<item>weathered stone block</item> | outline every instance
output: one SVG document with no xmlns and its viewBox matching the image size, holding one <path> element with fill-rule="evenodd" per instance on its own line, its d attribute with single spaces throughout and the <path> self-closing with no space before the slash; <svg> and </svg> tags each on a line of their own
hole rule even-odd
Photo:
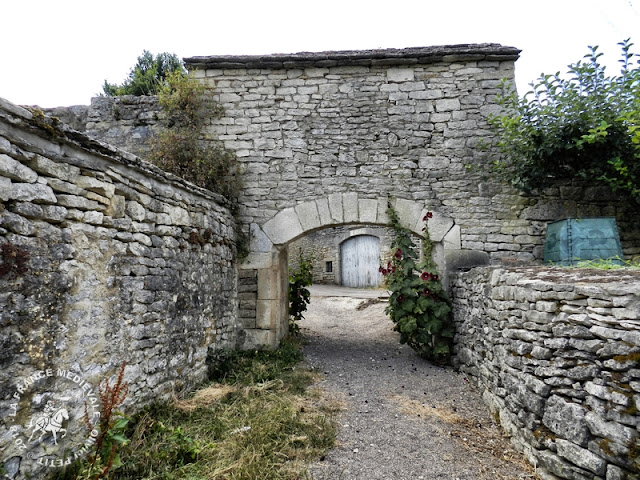
<svg viewBox="0 0 640 480">
<path fill-rule="evenodd" d="M 250 250 L 253 252 L 271 252 L 273 245 L 271 241 L 261 228 L 257 224 L 253 223 L 250 226 Z"/>
<path fill-rule="evenodd" d="M 315 202 L 304 202 L 304 203 L 296 205 L 295 210 L 298 216 L 298 218 L 302 227 L 303 231 L 310 231 L 319 228 L 321 225 L 319 213 Z"/>
<path fill-rule="evenodd" d="M 377 213 L 378 203 L 376 199 L 358 199 L 358 208 L 360 223 L 366 224 L 371 223 L 375 223 L 377 218 Z"/>
<path fill-rule="evenodd" d="M 294 208 L 287 208 L 278 213 L 275 217 L 270 220 L 263 225 L 263 230 L 273 244 L 278 245 L 285 244 L 297 237 L 301 235 L 304 231 L 299 218 Z"/>
<path fill-rule="evenodd" d="M 10 179 L 4 177 L 0 177 L 0 202 L 8 201 L 11 197 L 12 191 L 12 183 Z"/>
<path fill-rule="evenodd" d="M 556 444 L 559 455 L 568 460 L 579 467 L 590 471 L 597 475 L 604 475 L 606 472 L 606 468 L 607 462 L 588 450 L 580 447 L 569 441 L 562 439 L 557 439 Z"/>
<path fill-rule="evenodd" d="M 97 178 L 81 175 L 75 179 L 74 183 L 79 187 L 96 193 L 102 196 L 109 198 L 113 196 L 115 191 L 115 187 L 113 184 L 95 179 Z"/>
<path fill-rule="evenodd" d="M 603 438 L 606 438 L 622 445 L 629 445 L 638 438 L 638 431 L 636 430 L 614 422 L 608 422 L 595 412 L 587 412 L 585 418 L 586 424 L 593 435 Z"/>
<path fill-rule="evenodd" d="M 38 176 L 36 172 L 14 159 L 4 154 L 0 154 L 0 176 L 6 177 L 6 178 L 20 182 L 33 183 L 37 180 Z"/>
<path fill-rule="evenodd" d="M 342 203 L 344 215 L 344 222 L 350 223 L 354 223 L 358 222 L 359 218 L 358 201 L 358 194 L 354 192 L 350 193 L 346 193 L 342 194 Z"/>
<path fill-rule="evenodd" d="M 67 182 L 74 182 L 80 173 L 80 169 L 74 165 L 53 161 L 40 155 L 35 155 L 28 163 L 33 169 L 41 173 L 61 180 Z"/>
<path fill-rule="evenodd" d="M 38 183 L 13 183 L 11 193 L 12 199 L 17 201 L 41 203 L 56 203 L 57 199 L 52 190 L 49 186 Z"/>
<path fill-rule="evenodd" d="M 414 68 L 392 67 L 387 70 L 387 80 L 390 82 L 405 82 L 414 80 Z"/>
<path fill-rule="evenodd" d="M 79 196 L 73 195 L 67 195 L 59 194 L 57 196 L 58 204 L 65 207 L 81 210 L 94 210 L 101 211 L 105 209 L 105 207 L 99 203 Z"/>
<path fill-rule="evenodd" d="M 561 397 L 554 395 L 547 400 L 543 417 L 543 424 L 558 436 L 571 440 L 582 447 L 586 446 L 589 438 L 589 431 L 585 419 L 585 410 L 582 406 L 567 401 Z"/>
</svg>

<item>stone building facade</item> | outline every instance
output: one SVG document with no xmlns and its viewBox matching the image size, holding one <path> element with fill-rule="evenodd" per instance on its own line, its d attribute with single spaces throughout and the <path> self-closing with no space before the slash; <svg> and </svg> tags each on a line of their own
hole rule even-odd
<svg viewBox="0 0 640 480">
<path fill-rule="evenodd" d="M 306 258 L 313 258 L 313 283 L 343 285 L 341 274 L 342 269 L 341 258 L 342 247 L 347 240 L 362 236 L 370 236 L 379 240 L 379 256 L 380 261 L 391 256 L 391 244 L 393 240 L 393 233 L 391 229 L 373 225 L 364 225 L 360 226 L 346 226 L 323 229 L 304 236 L 292 242 L 289 246 L 289 270 L 295 270 L 298 266 L 300 252 Z"/>
</svg>

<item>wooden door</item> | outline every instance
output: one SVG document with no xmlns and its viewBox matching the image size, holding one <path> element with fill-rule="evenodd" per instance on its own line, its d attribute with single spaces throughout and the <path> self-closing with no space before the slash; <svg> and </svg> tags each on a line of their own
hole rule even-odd
<svg viewBox="0 0 640 480">
<path fill-rule="evenodd" d="M 377 287 L 381 282 L 381 274 L 379 273 L 380 259 L 380 238 L 369 235 L 359 235 L 351 238 L 342 243 L 341 250 L 341 275 L 342 285 L 356 288 Z"/>
</svg>

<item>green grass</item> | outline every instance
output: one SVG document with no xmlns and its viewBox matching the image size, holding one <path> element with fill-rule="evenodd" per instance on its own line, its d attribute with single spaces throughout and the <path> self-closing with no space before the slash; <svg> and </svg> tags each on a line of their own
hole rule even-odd
<svg viewBox="0 0 640 480">
<path fill-rule="evenodd" d="M 617 256 L 616 257 L 608 259 L 581 260 L 576 263 L 575 268 L 591 268 L 603 270 L 632 269 L 640 269 L 640 263 L 638 263 L 637 259 L 631 260 L 625 260 Z"/>
<path fill-rule="evenodd" d="M 274 352 L 229 353 L 211 372 L 215 377 L 212 384 L 202 388 L 187 399 L 147 408 L 132 419 L 127 435 L 130 440 L 121 452 L 122 466 L 110 472 L 106 478 L 116 480 L 225 479 L 306 479 L 305 465 L 325 454 L 335 443 L 336 433 L 333 418 L 339 407 L 338 403 L 327 400 L 320 391 L 308 388 L 316 381 L 314 375 L 300 365 L 301 355 L 299 346 L 292 340 L 285 340 L 280 349 Z"/>
</svg>

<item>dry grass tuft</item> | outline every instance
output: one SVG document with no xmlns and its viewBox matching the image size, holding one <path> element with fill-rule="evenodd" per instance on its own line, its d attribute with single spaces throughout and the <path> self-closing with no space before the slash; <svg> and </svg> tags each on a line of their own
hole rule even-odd
<svg viewBox="0 0 640 480">
<path fill-rule="evenodd" d="M 391 398 L 398 403 L 400 409 L 403 413 L 424 418 L 434 418 L 448 424 L 455 424 L 467 426 L 471 426 L 472 422 L 449 409 L 441 407 L 430 407 L 403 396 L 392 396 Z"/>
<path fill-rule="evenodd" d="M 236 387 L 230 385 L 218 384 L 213 384 L 208 387 L 197 391 L 193 397 L 181 400 L 175 400 L 174 403 L 175 408 L 184 412 L 192 412 L 197 409 L 207 407 L 225 398 L 231 393 L 236 391 Z"/>
</svg>

